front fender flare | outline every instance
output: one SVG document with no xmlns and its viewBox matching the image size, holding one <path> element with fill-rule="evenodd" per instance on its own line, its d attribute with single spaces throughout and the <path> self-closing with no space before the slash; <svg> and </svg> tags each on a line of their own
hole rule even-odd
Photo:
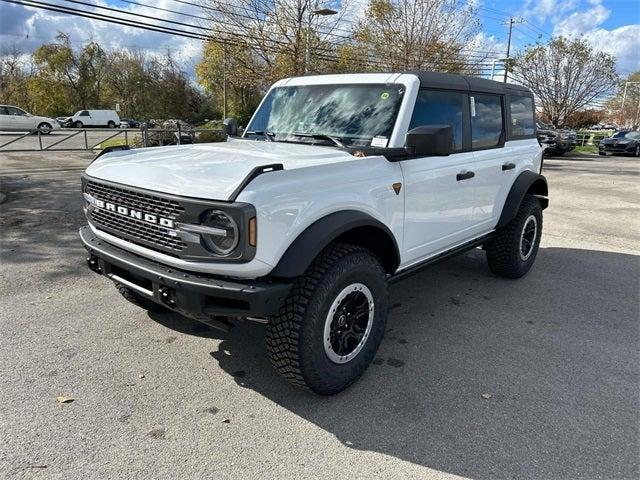
<svg viewBox="0 0 640 480">
<path fill-rule="evenodd" d="M 397 267 L 400 257 L 399 249 L 394 235 L 388 227 L 368 214 L 357 210 L 345 210 L 330 214 L 316 221 L 308 227 L 293 241 L 270 274 L 275 277 L 293 278 L 302 275 L 317 256 L 324 248 L 343 234 L 362 227 L 372 227 L 381 231 L 387 235 L 395 250 L 393 253 L 395 257 L 391 263 Z"/>
<path fill-rule="evenodd" d="M 504 204 L 500 218 L 495 228 L 498 229 L 503 227 L 509 223 L 516 215 L 524 197 L 528 194 L 532 194 L 540 200 L 543 209 L 547 208 L 548 204 L 548 185 L 545 177 L 532 171 L 526 170 L 521 173 L 516 179 L 511 188 Z"/>
</svg>

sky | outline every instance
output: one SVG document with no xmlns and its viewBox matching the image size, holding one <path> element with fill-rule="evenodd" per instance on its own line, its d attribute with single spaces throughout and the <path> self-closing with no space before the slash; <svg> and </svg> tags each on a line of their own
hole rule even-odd
<svg viewBox="0 0 640 480">
<path fill-rule="evenodd" d="M 620 75 L 625 76 L 640 69 L 640 0 L 470 0 L 476 5 L 482 29 L 473 48 L 494 51 L 499 59 L 506 50 L 508 28 L 505 21 L 512 16 L 522 22 L 514 25 L 512 40 L 512 51 L 520 49 L 540 39 L 545 42 L 552 34 L 585 38 L 595 49 L 614 54 L 618 60 L 617 68 Z M 77 47 L 90 38 L 107 48 L 124 48 L 162 53 L 169 49 L 189 76 L 193 76 L 193 69 L 200 57 L 202 49 L 201 41 L 111 24 L 56 12 L 45 11 L 0 1 L 0 45 L 15 44 L 24 52 L 29 52 L 41 44 L 53 40 L 58 30 L 70 34 L 72 41 Z M 159 17 L 187 23 L 204 25 L 203 21 L 196 18 L 162 11 L 163 8 L 197 16 L 203 16 L 202 10 L 194 4 L 198 1 L 170 0 L 79 0 L 89 3 L 116 8 L 150 16 L 145 22 L 152 23 Z M 87 11 L 92 7 L 63 0 L 41 0 L 47 3 L 56 4 Z M 350 17 L 355 18 L 364 11 L 363 5 L 368 0 L 351 0 Z M 336 5 L 341 0 L 319 0 L 322 6 Z M 112 14 L 103 10 L 103 14 Z"/>
</svg>

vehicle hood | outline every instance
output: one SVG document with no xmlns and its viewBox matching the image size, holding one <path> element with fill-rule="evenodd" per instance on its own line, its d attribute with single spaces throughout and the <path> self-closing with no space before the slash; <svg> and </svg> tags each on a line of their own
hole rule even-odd
<svg viewBox="0 0 640 480">
<path fill-rule="evenodd" d="M 145 189 L 188 197 L 217 200 L 229 200 L 234 192 L 254 168 L 272 164 L 282 164 L 285 170 L 296 169 L 353 160 L 353 156 L 334 147 L 234 139 L 227 142 L 137 149 L 107 153 L 92 163 L 86 170 L 87 176 Z M 269 175 L 278 175 L 275 171 Z"/>
<path fill-rule="evenodd" d="M 621 139 L 607 138 L 603 140 L 604 145 L 605 144 L 626 145 L 632 142 L 634 140 L 626 139 Z"/>
<path fill-rule="evenodd" d="M 552 130 L 544 129 L 539 129 L 537 130 L 538 134 L 548 136 L 555 137 L 557 136 L 557 132 Z"/>
</svg>

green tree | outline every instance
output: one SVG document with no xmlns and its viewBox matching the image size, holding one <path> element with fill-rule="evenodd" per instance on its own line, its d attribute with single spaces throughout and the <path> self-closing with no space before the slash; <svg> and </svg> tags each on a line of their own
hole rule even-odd
<svg viewBox="0 0 640 480">
<path fill-rule="evenodd" d="M 216 109 L 220 116 L 235 116 L 241 124 L 246 124 L 260 101 L 262 91 L 267 87 L 260 75 L 261 71 L 259 61 L 248 46 L 242 43 L 235 44 L 210 41 L 204 45 L 202 61 L 196 66 L 196 79 L 215 100 Z"/>
<path fill-rule="evenodd" d="M 601 52 L 595 52 L 586 40 L 557 37 L 550 40 L 548 44 L 535 44 L 516 54 L 510 62 L 510 70 L 515 79 L 532 90 L 536 97 L 544 115 L 557 127 L 563 127 L 572 115 L 585 108 L 611 91 L 617 83 L 618 78 L 616 73 L 614 56 Z"/>
<path fill-rule="evenodd" d="M 31 88 L 35 103 L 40 112 L 57 115 L 76 109 L 102 107 L 101 86 L 108 67 L 105 51 L 97 44 L 91 41 L 86 44 L 77 52 L 73 50 L 69 36 L 60 32 L 56 38 L 56 43 L 42 45 L 34 52 L 33 57 L 37 72 L 31 84 Z"/>
</svg>

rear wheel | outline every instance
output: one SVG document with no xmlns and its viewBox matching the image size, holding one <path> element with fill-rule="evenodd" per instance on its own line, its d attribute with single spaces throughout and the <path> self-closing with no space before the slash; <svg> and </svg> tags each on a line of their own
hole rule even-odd
<svg viewBox="0 0 640 480">
<path fill-rule="evenodd" d="M 109 129 L 110 128 L 115 128 L 116 126 L 115 122 L 111 121 L 109 121 L 107 125 Z"/>
<path fill-rule="evenodd" d="M 278 315 L 272 318 L 267 326 L 267 349 L 271 362 L 279 373 L 292 383 L 309 389 L 321 395 L 335 394 L 346 388 L 359 378 L 372 361 L 384 334 L 388 307 L 386 274 L 379 260 L 370 252 L 360 247 L 344 244 L 334 244 L 321 253 L 303 276 L 296 280 Z"/>
<path fill-rule="evenodd" d="M 538 251 L 542 230 L 542 209 L 539 200 L 531 195 L 526 195 L 521 204 L 515 218 L 498 232 L 497 236 L 485 244 L 486 254 L 489 266 L 492 272 L 498 275 L 509 278 L 519 278 L 526 274 L 532 266 Z"/>
<path fill-rule="evenodd" d="M 640 157 L 640 145 L 637 145 L 635 149 L 635 151 L 634 156 L 636 157 Z"/>
<path fill-rule="evenodd" d="M 168 310 L 161 305 L 156 303 L 151 300 L 144 297 L 140 294 L 120 283 L 116 283 L 116 288 L 124 298 L 133 304 L 148 311 L 155 312 L 165 312 Z"/>
</svg>

